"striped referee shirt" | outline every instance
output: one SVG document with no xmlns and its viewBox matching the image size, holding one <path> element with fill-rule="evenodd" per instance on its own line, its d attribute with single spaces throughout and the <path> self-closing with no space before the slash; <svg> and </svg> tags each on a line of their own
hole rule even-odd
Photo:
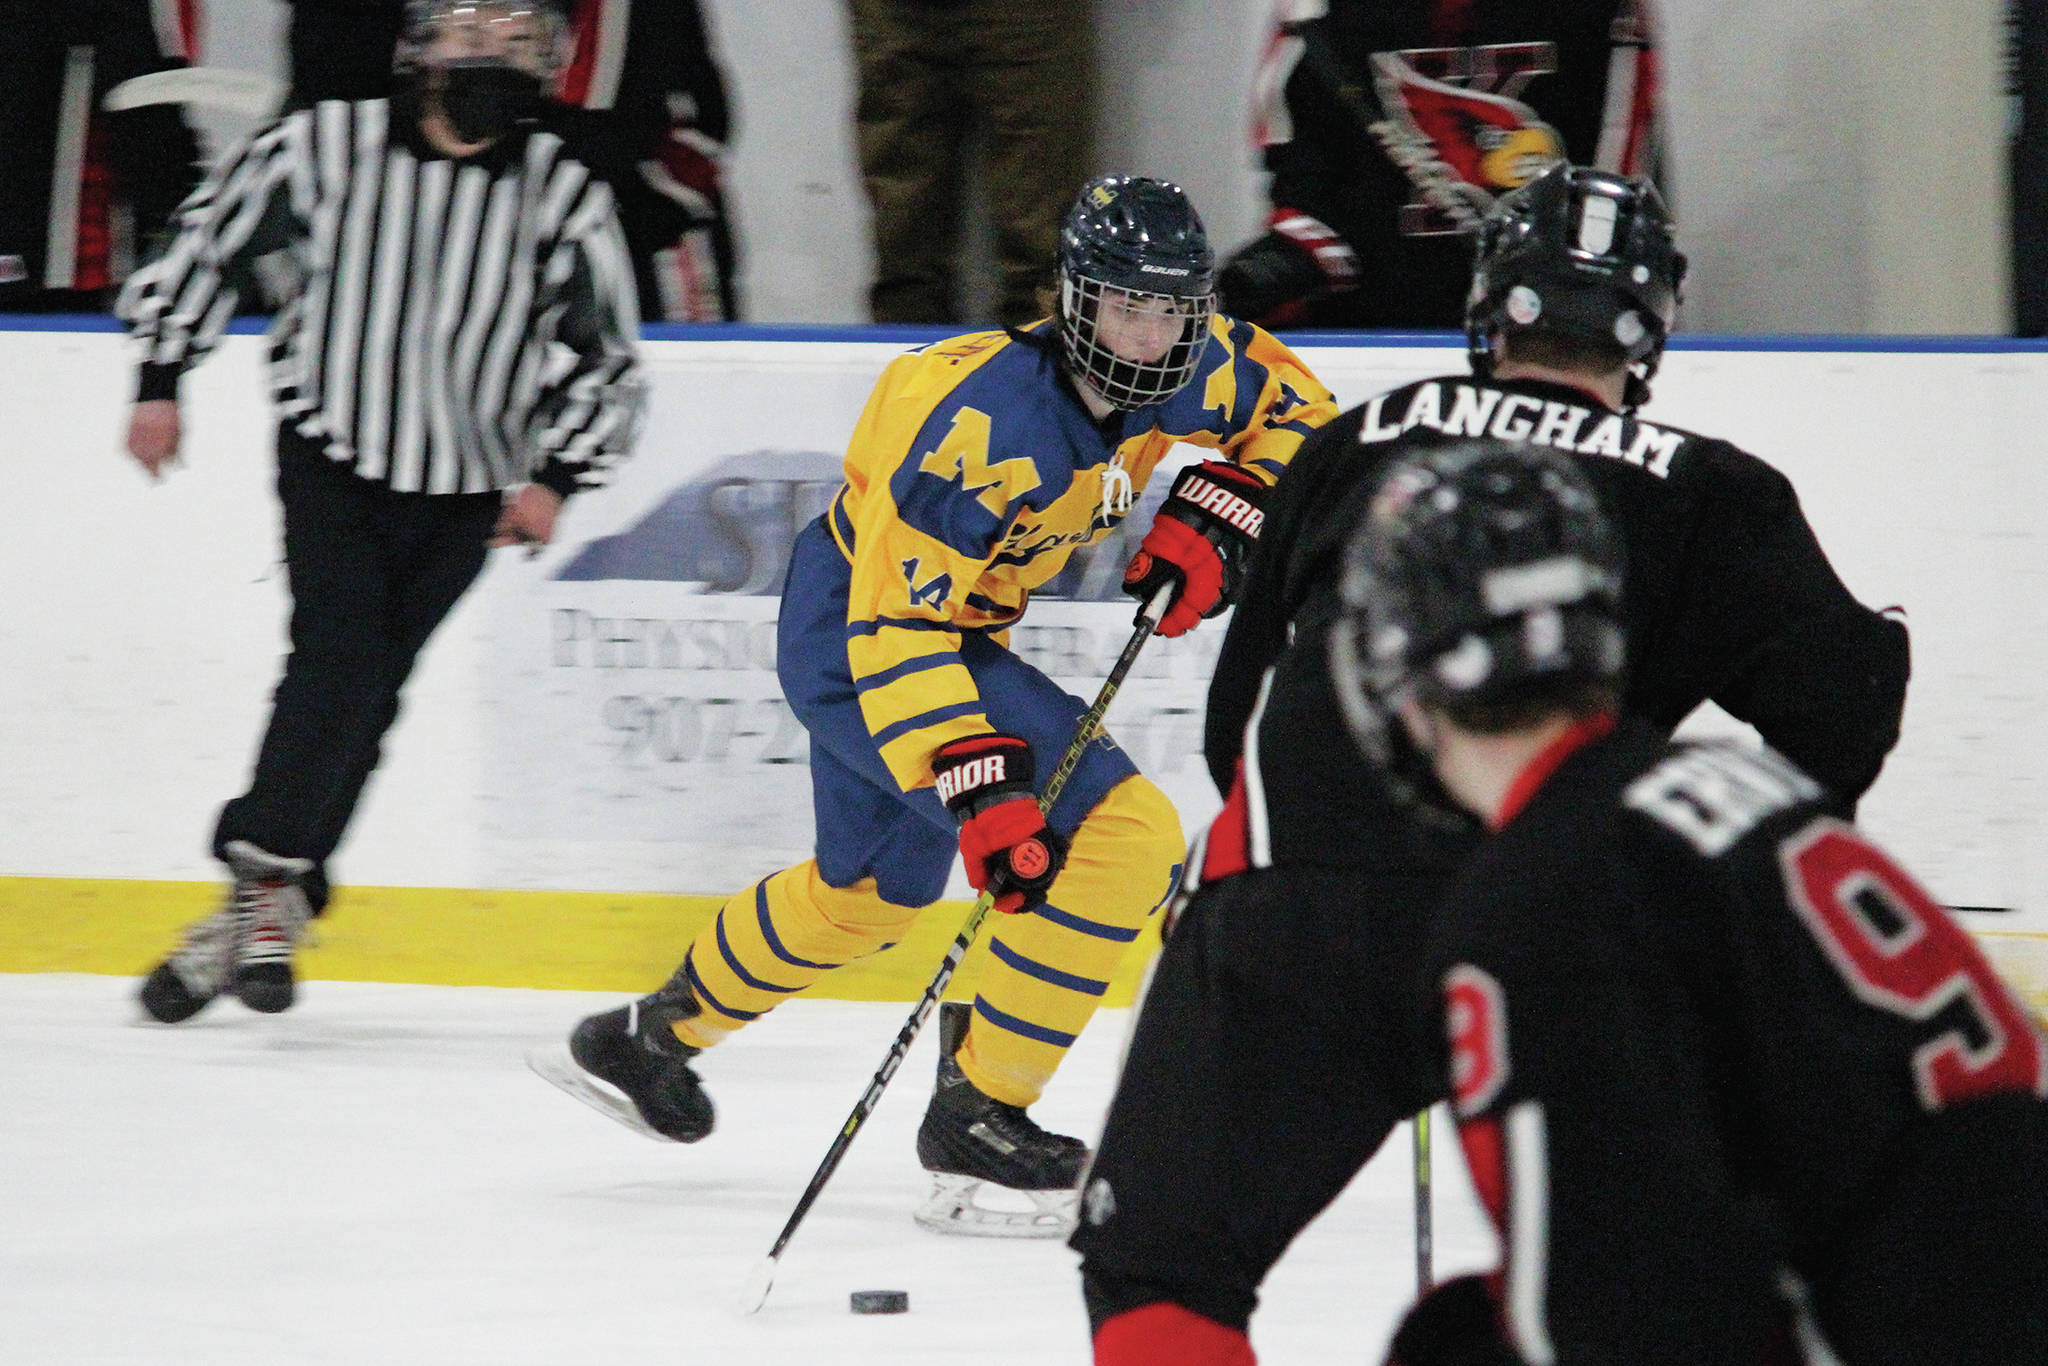
<svg viewBox="0 0 2048 1366">
<path fill-rule="evenodd" d="M 299 284 L 269 329 L 271 386 L 284 420 L 361 476 L 406 492 L 478 492 L 534 481 L 564 493 L 598 484 L 631 444 L 640 408 L 635 285 L 610 191 L 549 132 L 514 133 L 469 159 L 451 159 L 427 145 L 403 107 L 386 100 L 330 101 L 287 115 L 226 157 L 179 210 L 179 234 L 164 256 L 129 280 L 117 309 L 144 348 L 139 398 L 174 398 L 178 373 L 210 352 L 242 297 L 253 292 L 257 259 L 286 251 Z"/>
</svg>

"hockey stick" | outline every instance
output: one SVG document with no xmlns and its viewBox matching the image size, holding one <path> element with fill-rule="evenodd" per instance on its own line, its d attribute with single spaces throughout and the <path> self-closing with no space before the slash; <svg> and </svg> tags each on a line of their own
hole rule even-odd
<svg viewBox="0 0 2048 1366">
<path fill-rule="evenodd" d="M 766 1257 L 755 1267 L 742 1290 L 737 1307 L 742 1314 L 753 1314 L 762 1307 L 771 1289 L 781 1255 L 876 1105 L 994 906 L 992 895 L 985 891 L 979 895 L 935 975 L 909 1016 L 866 1090 L 846 1120 Z M 1090 709 L 1085 713 L 1038 801 L 1042 809 L 1049 811 L 1080 760 L 1145 642 L 1151 637 L 1172 596 L 1172 585 L 1162 587 L 1147 605 Z"/>
<path fill-rule="evenodd" d="M 1413 1140 L 1417 1293 L 1419 1298 L 1428 1294 L 1434 1286 L 1430 1110 L 1426 1109 L 1417 1114 L 1412 1122 Z"/>
<path fill-rule="evenodd" d="M 102 107 L 112 112 L 154 105 L 185 104 L 263 118 L 275 113 L 285 94 L 284 84 L 259 74 L 229 67 L 176 67 L 128 79 L 111 87 L 102 98 Z"/>
</svg>

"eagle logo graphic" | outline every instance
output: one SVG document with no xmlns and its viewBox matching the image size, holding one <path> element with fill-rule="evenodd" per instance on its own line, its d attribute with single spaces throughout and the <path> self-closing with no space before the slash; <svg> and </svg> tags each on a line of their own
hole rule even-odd
<svg viewBox="0 0 2048 1366">
<path fill-rule="evenodd" d="M 1562 138 L 1518 95 L 1534 77 L 1556 70 L 1555 45 L 1544 43 L 1468 49 L 1424 49 L 1372 55 L 1375 85 L 1385 116 L 1370 129 L 1390 158 L 1406 173 L 1418 193 L 1401 213 L 1401 231 L 1408 236 L 1442 235 L 1474 230 L 1496 200 L 1564 158 Z"/>
</svg>

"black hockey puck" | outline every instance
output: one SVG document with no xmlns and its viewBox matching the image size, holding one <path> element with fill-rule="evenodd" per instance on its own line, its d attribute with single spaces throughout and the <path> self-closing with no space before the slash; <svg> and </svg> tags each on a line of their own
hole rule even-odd
<svg viewBox="0 0 2048 1366">
<path fill-rule="evenodd" d="M 907 1312 L 909 1305 L 908 1291 L 896 1290 L 868 1290 L 851 1292 L 850 1301 L 851 1311 L 856 1314 L 890 1314 Z"/>
</svg>

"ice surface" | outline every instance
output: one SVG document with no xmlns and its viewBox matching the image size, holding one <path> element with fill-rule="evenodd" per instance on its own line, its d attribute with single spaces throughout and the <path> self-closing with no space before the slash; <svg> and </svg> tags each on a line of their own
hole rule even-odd
<svg viewBox="0 0 2048 1366">
<path fill-rule="evenodd" d="M 176 1027 L 141 1024 L 128 979 L 0 975 L 0 1360 L 12 1365 L 467 1363 L 971 1363 L 981 1366 L 1088 1361 L 1074 1256 L 1061 1243 L 939 1237 L 910 1222 L 924 1188 L 911 1143 L 929 1088 L 936 1029 L 928 1029 L 784 1256 L 765 1309 L 749 1318 L 731 1308 L 908 1013 L 908 1005 L 794 1000 L 699 1064 L 720 1111 L 718 1132 L 691 1148 L 652 1143 L 573 1102 L 528 1072 L 522 1053 L 621 998 L 583 993 L 310 982 L 291 1013 L 263 1018 L 227 1001 Z M 1252 1337 L 1265 1363 L 1375 1362 L 1414 1286 L 1408 1138 L 1402 1130 L 1271 1276 Z M 1103 1011 L 1033 1114 L 1045 1125 L 1093 1138 L 1112 1084 L 1128 1012 Z M 1490 1264 L 1494 1254 L 1440 1112 L 1436 1156 L 1439 1272 Z M 850 1290 L 907 1289 L 908 1315 L 853 1316 Z"/>
</svg>

